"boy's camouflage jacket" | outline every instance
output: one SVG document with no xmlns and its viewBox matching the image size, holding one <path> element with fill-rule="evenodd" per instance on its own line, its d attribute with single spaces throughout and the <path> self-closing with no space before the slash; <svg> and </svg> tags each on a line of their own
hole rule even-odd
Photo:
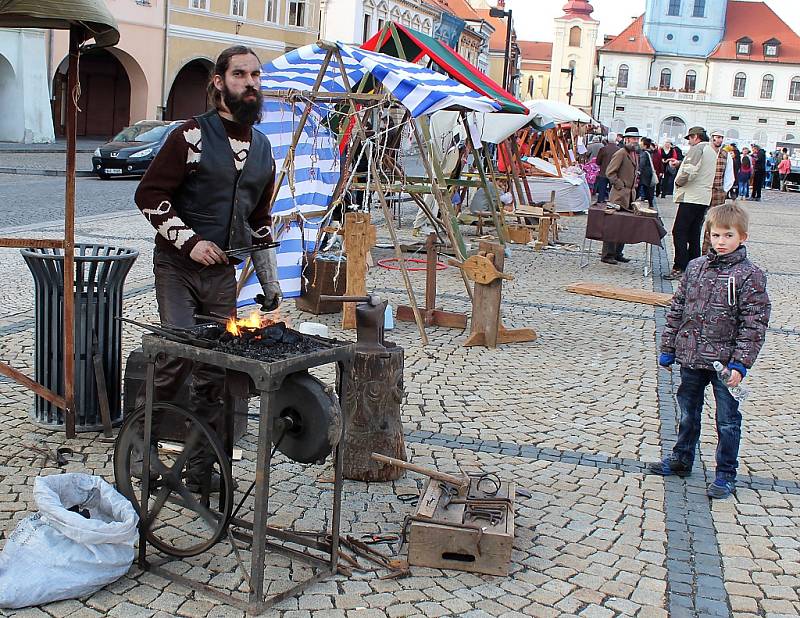
<svg viewBox="0 0 800 618">
<path fill-rule="evenodd" d="M 707 255 L 691 261 L 674 297 L 666 318 L 667 323 L 662 336 L 661 351 L 674 354 L 680 365 L 695 369 L 712 369 L 712 362 L 718 361 L 727 366 L 729 362 L 740 363 L 749 370 L 763 345 L 772 307 L 766 289 L 766 275 L 748 259 L 745 247 L 741 246 L 728 255 L 717 255 L 713 250 Z"/>
</svg>

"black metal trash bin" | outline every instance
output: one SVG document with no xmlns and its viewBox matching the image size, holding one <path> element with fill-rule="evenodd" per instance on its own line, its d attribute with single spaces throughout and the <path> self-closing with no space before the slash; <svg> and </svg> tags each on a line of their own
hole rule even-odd
<svg viewBox="0 0 800 618">
<path fill-rule="evenodd" d="M 122 314 L 123 282 L 139 254 L 137 250 L 98 244 L 76 244 L 75 251 L 75 375 L 74 380 L 76 427 L 77 431 L 98 431 L 102 426 L 93 361 L 96 351 L 101 355 L 112 422 L 119 422 L 122 418 L 121 398 L 122 334 L 121 323 L 116 318 Z M 25 249 L 20 251 L 32 273 L 35 285 L 35 380 L 60 395 L 64 395 L 64 367 L 63 278 L 64 258 L 62 250 L 38 249 Z M 51 426 L 64 425 L 64 412 L 37 395 L 34 404 L 34 417 L 37 422 Z"/>
</svg>

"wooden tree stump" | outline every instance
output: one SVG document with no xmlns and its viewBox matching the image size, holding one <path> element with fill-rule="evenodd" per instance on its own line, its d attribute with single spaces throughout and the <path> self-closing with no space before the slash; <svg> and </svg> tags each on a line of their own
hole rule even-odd
<svg viewBox="0 0 800 618">
<path fill-rule="evenodd" d="M 356 351 L 348 390 L 349 394 L 345 403 L 346 423 L 343 466 L 345 479 L 365 481 L 387 481 L 399 479 L 404 472 L 399 468 L 376 462 L 370 456 L 374 452 L 406 461 L 406 455 L 400 411 L 404 389 L 403 382 L 404 350 L 398 346 L 387 347 L 387 353 L 368 353 Z"/>
</svg>

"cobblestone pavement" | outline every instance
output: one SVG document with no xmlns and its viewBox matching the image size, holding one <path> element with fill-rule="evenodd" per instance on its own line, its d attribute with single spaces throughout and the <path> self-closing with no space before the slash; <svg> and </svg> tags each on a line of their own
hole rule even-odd
<svg viewBox="0 0 800 618">
<path fill-rule="evenodd" d="M 798 445 L 800 256 L 797 251 L 800 211 L 795 196 L 767 192 L 764 203 L 746 203 L 752 215 L 750 255 L 767 270 L 774 307 L 771 329 L 761 358 L 748 380 L 752 393 L 745 407 L 738 496 L 726 501 L 709 504 L 704 487 L 713 477 L 715 440 L 712 407 L 706 407 L 698 467 L 688 480 L 644 476 L 645 463 L 659 459 L 674 441 L 677 418 L 672 374 L 656 368 L 657 337 L 663 325 L 664 309 L 565 293 L 567 284 L 584 280 L 661 290 L 668 255 L 656 251 L 653 276 L 642 277 L 643 248 L 628 247 L 631 264 L 614 267 L 602 264 L 595 254 L 588 268 L 579 270 L 577 246 L 584 234 L 585 216 L 563 218 L 562 238 L 575 244 L 572 248 L 538 252 L 516 245 L 506 267 L 517 279 L 503 286 L 506 325 L 535 327 L 540 337 L 535 343 L 508 345 L 495 350 L 461 347 L 466 335 L 458 330 L 430 329 L 431 346 L 421 348 L 414 324 L 399 323 L 389 338 L 406 348 L 403 417 L 410 459 L 446 471 L 491 471 L 529 491 L 532 496 L 518 499 L 511 574 L 507 579 L 417 567 L 407 579 L 383 580 L 375 572 L 332 578 L 281 604 L 268 615 L 283 617 L 477 616 L 676 616 L 797 616 L 800 612 L 800 449 Z M 90 597 L 17 612 L 17 616 L 241 616 L 241 612 L 133 567 L 127 576 Z M 62 436 L 30 422 L 31 395 L 0 378 L 0 528 L 4 539 L 22 517 L 34 510 L 31 492 L 34 476 L 59 472 L 36 461 L 23 446 L 37 439 L 62 445 Z M 313 530 L 327 521 L 330 466 L 301 466 L 280 457 L 275 464 L 272 524 Z M 139 214 L 119 213 L 78 222 L 79 239 L 136 246 L 142 253 L 128 280 L 124 313 L 133 319 L 154 320 L 150 231 Z M 345 483 L 343 532 L 396 532 L 411 509 L 394 496 L 421 488 L 422 477 L 410 475 L 394 483 Z M 5 282 L 0 315 L 0 357 L 30 368 L 32 292 L 27 271 L 15 251 L 0 253 L 0 276 Z M 246 589 L 229 546 L 220 544 L 202 556 L 170 563 L 167 567 L 242 595 Z M 86 461 L 69 465 L 65 470 L 84 470 L 112 480 L 111 448 L 89 433 L 68 442 Z M 269 590 L 276 593 L 307 573 L 304 566 L 272 554 L 266 567 Z M 439 274 L 440 304 L 448 310 L 469 311 L 469 304 L 459 274 L 451 268 Z M 395 306 L 405 301 L 401 276 L 396 271 L 373 268 L 368 282 Z M 254 478 L 254 427 L 250 428 L 234 473 L 245 480 Z M 139 332 L 124 330 L 124 354 L 137 345 Z M 328 324 L 339 337 L 337 315 L 311 318 Z M 668 229 L 676 208 L 669 203 L 660 206 Z M 284 303 L 294 323 L 310 318 Z M 425 275 L 412 276 L 420 300 Z M 375 257 L 390 256 L 389 250 L 376 250 Z"/>
</svg>

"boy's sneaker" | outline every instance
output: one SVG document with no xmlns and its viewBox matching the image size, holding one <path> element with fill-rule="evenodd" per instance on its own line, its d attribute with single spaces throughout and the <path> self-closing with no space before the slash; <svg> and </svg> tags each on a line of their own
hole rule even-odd
<svg viewBox="0 0 800 618">
<path fill-rule="evenodd" d="M 662 476 L 669 476 L 676 475 L 682 478 L 691 475 L 691 466 L 689 466 L 672 456 L 670 456 L 659 462 L 655 462 L 648 465 L 648 471 L 652 474 L 656 474 Z"/>
<path fill-rule="evenodd" d="M 716 499 L 725 499 L 736 493 L 735 481 L 728 481 L 724 479 L 718 478 L 707 487 L 707 494 L 709 498 Z"/>
</svg>

